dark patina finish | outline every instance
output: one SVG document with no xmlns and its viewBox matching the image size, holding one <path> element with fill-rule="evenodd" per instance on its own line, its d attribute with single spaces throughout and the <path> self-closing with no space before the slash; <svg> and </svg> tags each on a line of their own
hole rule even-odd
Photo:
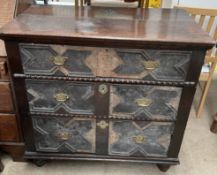
<svg viewBox="0 0 217 175">
<path fill-rule="evenodd" d="M 33 6 L 0 31 L 0 37 L 4 39 L 6 44 L 13 83 L 13 90 L 16 95 L 16 106 L 24 133 L 26 148 L 24 158 L 33 159 L 103 160 L 110 161 L 128 161 L 135 162 L 156 163 L 162 171 L 166 171 L 170 165 L 179 164 L 178 156 L 192 102 L 206 50 L 212 47 L 213 41 L 193 21 L 183 10 L 155 9 L 139 9 L 101 8 L 91 7 L 74 9 L 70 7 Z"/>
</svg>

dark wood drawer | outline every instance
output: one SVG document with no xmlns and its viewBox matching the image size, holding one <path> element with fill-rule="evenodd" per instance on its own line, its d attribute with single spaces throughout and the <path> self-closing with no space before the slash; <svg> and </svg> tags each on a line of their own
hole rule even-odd
<svg viewBox="0 0 217 175">
<path fill-rule="evenodd" d="M 88 65 L 87 58 L 88 57 L 92 54 L 92 50 L 79 47 L 75 47 L 56 45 L 52 45 L 30 44 L 20 44 L 20 51 L 23 65 L 24 73 L 27 74 L 56 75 L 75 76 L 94 76 L 94 72 L 90 69 Z"/>
<path fill-rule="evenodd" d="M 9 82 L 0 82 L 0 112 L 12 112 L 13 110 L 13 106 L 11 93 L 10 84 Z"/>
<path fill-rule="evenodd" d="M 170 122 L 153 122 L 143 121 L 115 120 L 109 121 L 108 130 L 104 128 L 108 133 L 104 136 L 108 135 L 108 146 L 105 146 L 105 148 L 101 148 L 96 146 L 96 142 L 101 142 L 100 138 L 103 136 L 101 132 L 97 133 L 96 130 L 96 120 L 94 119 L 83 118 L 57 117 L 45 116 L 47 117 L 39 116 L 32 116 L 33 127 L 34 135 L 34 139 L 36 151 L 41 152 L 71 153 L 95 153 L 99 149 L 109 149 L 104 151 L 109 153 L 107 155 L 131 156 L 136 157 L 167 157 L 167 153 L 174 127 L 174 123 Z"/>
<path fill-rule="evenodd" d="M 14 114 L 4 114 L 0 113 L 0 141 L 19 141 L 19 135 L 18 131 L 17 126 L 16 118 Z"/>
<path fill-rule="evenodd" d="M 154 157 L 167 157 L 167 152 L 169 147 L 170 141 L 174 126 L 174 123 L 164 122 L 160 122 L 132 121 L 114 121 L 110 122 L 109 131 L 109 155 L 130 156 Z"/>
<path fill-rule="evenodd" d="M 33 124 L 35 143 L 36 150 L 40 152 L 44 152 L 75 153 L 75 152 L 80 153 L 95 153 L 96 126 L 96 122 L 95 119 L 78 119 L 66 118 L 60 117 L 62 118 L 45 117 L 47 118 L 33 116 L 32 118 Z"/>
<path fill-rule="evenodd" d="M 177 112 L 181 95 L 182 88 L 176 87 L 158 86 L 140 85 L 111 85 L 110 102 L 110 116 L 120 118 L 126 118 L 130 119 L 139 118 L 142 120 L 176 120 Z"/>
<path fill-rule="evenodd" d="M 54 75 L 58 76 L 93 77 L 106 77 L 117 78 L 138 79 L 160 81 L 184 81 L 187 73 L 191 56 L 191 52 L 184 51 L 164 50 L 136 49 L 118 49 L 94 47 L 79 47 L 71 46 L 51 45 L 29 44 L 20 44 L 20 50 L 25 74 Z"/>
<path fill-rule="evenodd" d="M 26 80 L 26 85 L 28 96 L 30 111 L 33 112 L 40 112 L 61 113 L 82 114 L 86 114 L 90 115 L 95 113 L 95 89 L 94 85 L 86 83 L 82 84 L 77 83 L 68 81 L 56 81 L 30 80 Z"/>
<path fill-rule="evenodd" d="M 83 83 L 78 83 L 70 81 L 42 80 L 26 80 L 26 84 L 29 103 L 30 112 L 61 114 L 95 115 L 96 117 L 101 116 L 111 118 L 133 119 L 140 120 L 175 121 L 182 91 L 181 87 L 158 86 L 144 85 L 114 85 L 95 83 L 97 84 Z M 102 107 L 103 108 L 100 114 L 98 113 Z M 101 107 L 101 104 L 107 105 L 105 106 Z"/>
</svg>

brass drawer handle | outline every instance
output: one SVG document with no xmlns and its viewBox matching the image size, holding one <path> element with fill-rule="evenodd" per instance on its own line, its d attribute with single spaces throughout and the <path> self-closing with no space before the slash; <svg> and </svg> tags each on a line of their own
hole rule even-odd
<svg viewBox="0 0 217 175">
<path fill-rule="evenodd" d="M 67 57 L 61 56 L 54 56 L 50 58 L 52 59 L 51 60 L 55 65 L 59 66 L 63 66 L 65 62 L 67 59 Z"/>
<path fill-rule="evenodd" d="M 139 98 L 141 99 L 136 99 L 135 102 L 136 102 L 138 106 L 143 107 L 148 107 L 152 102 L 152 100 L 151 99 L 143 98 Z"/>
<path fill-rule="evenodd" d="M 108 123 L 104 120 L 101 120 L 101 121 L 97 123 L 97 127 L 98 126 L 102 129 L 104 129 L 108 127 Z"/>
<path fill-rule="evenodd" d="M 147 70 L 153 70 L 159 67 L 160 66 L 160 62 L 158 60 L 154 61 L 152 61 L 148 60 L 150 61 L 145 61 L 144 64 L 144 68 Z"/>
<path fill-rule="evenodd" d="M 144 136 L 140 135 L 136 136 L 134 136 L 133 139 L 134 142 L 137 143 L 143 143 L 145 139 Z"/>
<path fill-rule="evenodd" d="M 62 92 L 58 92 L 60 93 L 56 93 L 54 96 L 54 97 L 56 100 L 56 101 L 60 102 L 64 102 L 69 99 L 69 97 L 66 93 Z"/>
<path fill-rule="evenodd" d="M 68 140 L 72 138 L 72 133 L 66 132 L 60 132 L 56 134 L 56 137 L 61 140 L 65 140 L 64 141 Z"/>
</svg>

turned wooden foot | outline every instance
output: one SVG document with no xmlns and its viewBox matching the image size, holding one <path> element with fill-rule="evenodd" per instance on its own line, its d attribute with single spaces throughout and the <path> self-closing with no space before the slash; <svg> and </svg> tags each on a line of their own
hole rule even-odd
<svg viewBox="0 0 217 175">
<path fill-rule="evenodd" d="M 168 171 L 168 170 L 170 167 L 170 165 L 164 164 L 157 164 L 157 166 L 160 170 L 160 171 L 164 172 Z"/>
<path fill-rule="evenodd" d="M 36 159 L 32 160 L 33 163 L 34 164 L 38 167 L 40 167 L 44 166 L 47 162 L 47 160 L 41 159 Z"/>
<path fill-rule="evenodd" d="M 217 112 L 214 117 L 214 119 L 210 129 L 212 131 L 210 132 L 217 133 Z"/>
</svg>

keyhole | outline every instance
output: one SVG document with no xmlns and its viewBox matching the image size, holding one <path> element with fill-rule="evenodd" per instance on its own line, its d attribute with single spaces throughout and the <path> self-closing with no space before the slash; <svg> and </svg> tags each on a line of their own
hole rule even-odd
<svg viewBox="0 0 217 175">
<path fill-rule="evenodd" d="M 99 92 L 103 95 L 107 93 L 108 89 L 107 85 L 103 84 L 102 83 L 99 87 Z"/>
</svg>

